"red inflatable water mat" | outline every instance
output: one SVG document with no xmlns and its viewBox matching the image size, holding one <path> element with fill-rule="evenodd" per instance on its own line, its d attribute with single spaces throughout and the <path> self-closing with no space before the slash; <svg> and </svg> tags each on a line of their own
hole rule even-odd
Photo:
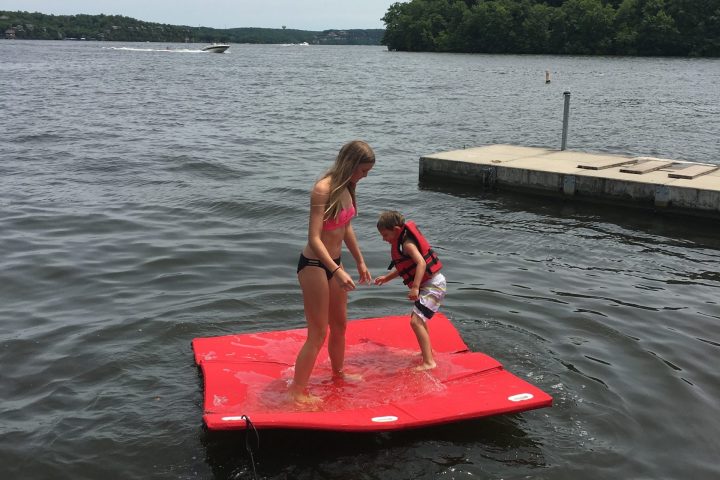
<svg viewBox="0 0 720 480">
<path fill-rule="evenodd" d="M 323 400 L 316 406 L 297 405 L 287 394 L 288 383 L 292 378 L 294 361 L 306 335 L 306 328 L 193 339 L 192 344 L 196 363 L 200 366 L 204 381 L 204 422 L 210 430 L 244 429 L 248 417 L 256 428 L 284 428 L 347 431 L 384 431 L 418 427 L 523 411 L 550 406 L 553 399 L 543 391 L 505 370 L 499 362 L 484 354 L 470 351 L 446 316 L 438 312 L 428 324 L 437 367 L 427 371 L 416 371 L 415 367 L 421 363 L 419 349 L 407 315 L 349 321 L 346 334 L 346 351 L 345 370 L 362 376 L 353 380 L 333 379 L 326 348 L 321 351 L 310 381 L 309 391 Z"/>
</svg>

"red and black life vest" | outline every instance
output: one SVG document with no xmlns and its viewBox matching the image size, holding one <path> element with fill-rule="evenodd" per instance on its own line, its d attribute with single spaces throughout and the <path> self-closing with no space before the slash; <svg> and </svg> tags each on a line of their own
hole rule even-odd
<svg viewBox="0 0 720 480">
<path fill-rule="evenodd" d="M 425 282 L 441 269 L 442 265 L 438 257 L 413 221 L 407 221 L 400 233 L 391 245 L 391 254 L 392 262 L 388 269 L 396 268 L 398 272 L 403 279 L 403 284 L 410 285 L 414 280 L 416 268 L 416 264 L 411 257 L 405 255 L 402 250 L 402 244 L 408 237 L 413 240 L 424 259 L 426 263 L 426 270 L 421 283 Z"/>
</svg>

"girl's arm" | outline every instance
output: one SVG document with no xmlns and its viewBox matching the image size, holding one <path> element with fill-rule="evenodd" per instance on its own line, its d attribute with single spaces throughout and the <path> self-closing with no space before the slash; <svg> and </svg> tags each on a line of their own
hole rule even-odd
<svg viewBox="0 0 720 480">
<path fill-rule="evenodd" d="M 411 300 L 417 300 L 421 283 L 426 270 L 426 263 L 422 255 L 415 244 L 411 241 L 407 241 L 403 243 L 403 253 L 408 256 L 410 256 L 416 265 L 414 280 L 410 286 L 410 291 L 407 297 Z"/>
<path fill-rule="evenodd" d="M 335 270 L 338 266 L 333 260 L 321 238 L 324 216 L 325 205 L 329 197 L 329 185 L 321 179 L 314 187 L 311 194 L 311 201 L 308 232 L 308 244 L 315 255 L 325 267 L 331 271 Z"/>
<path fill-rule="evenodd" d="M 311 202 L 308 232 L 308 245 L 315 255 L 326 268 L 333 273 L 332 278 L 336 280 L 341 286 L 347 290 L 351 290 L 355 288 L 355 284 L 349 274 L 339 267 L 334 261 L 322 240 L 322 231 L 324 216 L 325 206 L 329 198 L 329 179 L 325 178 L 317 182 L 311 194 Z"/>
<path fill-rule="evenodd" d="M 351 223 L 348 223 L 345 229 L 344 241 L 355 261 L 360 278 L 360 283 L 371 283 L 372 279 L 371 275 L 365 263 L 361 252 Z"/>
</svg>

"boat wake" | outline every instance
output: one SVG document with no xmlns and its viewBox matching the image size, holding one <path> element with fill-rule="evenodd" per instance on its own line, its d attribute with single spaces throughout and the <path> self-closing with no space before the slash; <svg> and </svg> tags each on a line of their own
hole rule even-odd
<svg viewBox="0 0 720 480">
<path fill-rule="evenodd" d="M 181 53 L 207 53 L 200 49 L 191 49 L 183 48 L 177 49 L 169 48 L 148 48 L 126 47 L 101 47 L 104 49 L 124 51 L 156 52 Z"/>
</svg>

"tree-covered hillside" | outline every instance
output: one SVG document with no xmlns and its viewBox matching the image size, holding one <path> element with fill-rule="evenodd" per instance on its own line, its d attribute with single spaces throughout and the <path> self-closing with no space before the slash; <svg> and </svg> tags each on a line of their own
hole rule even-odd
<svg viewBox="0 0 720 480">
<path fill-rule="evenodd" d="M 384 32 L 382 29 L 366 30 L 328 30 L 320 32 L 281 28 L 277 29 L 263 28 L 244 28 L 216 29 L 205 27 L 180 26 L 146 22 L 123 16 L 115 15 L 48 15 L 39 13 L 0 11 L 0 38 L 33 39 L 78 39 L 116 41 L 161 42 L 190 42 L 277 43 L 352 44 L 379 45 Z"/>
<path fill-rule="evenodd" d="M 623 55 L 720 56 L 720 0 L 412 0 L 391 5 L 383 19 L 386 25 L 383 43 L 393 50 L 454 52 Z"/>
</svg>

